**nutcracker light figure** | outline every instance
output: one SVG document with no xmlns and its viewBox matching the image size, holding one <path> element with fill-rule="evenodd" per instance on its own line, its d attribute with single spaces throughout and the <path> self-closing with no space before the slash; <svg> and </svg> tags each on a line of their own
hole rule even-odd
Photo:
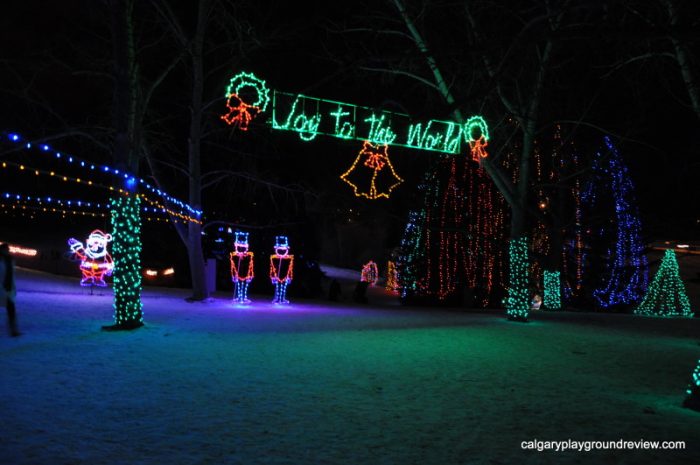
<svg viewBox="0 0 700 465">
<path fill-rule="evenodd" d="M 248 238 L 249 234 L 247 232 L 235 231 L 234 249 L 230 254 L 231 275 L 234 286 L 234 302 L 244 304 L 251 303 L 247 295 L 248 287 L 254 276 L 254 254 L 247 249 L 249 249 Z"/>
<path fill-rule="evenodd" d="M 68 239 L 68 244 L 73 254 L 81 261 L 80 265 L 80 269 L 82 273 L 81 286 L 98 286 L 103 287 L 108 286 L 104 280 L 104 275 L 111 276 L 114 266 L 112 258 L 107 249 L 108 242 L 112 241 L 112 236 L 99 230 L 94 230 L 89 236 L 86 242 L 87 248 L 79 241 L 74 238 Z"/>
<path fill-rule="evenodd" d="M 272 303 L 277 304 L 287 304 L 290 302 L 286 298 L 286 291 L 288 284 L 293 280 L 293 264 L 294 256 L 289 254 L 289 249 L 288 238 L 285 236 L 276 236 L 274 249 L 275 253 L 270 256 L 270 278 L 272 283 L 275 287 L 275 295 Z"/>
</svg>

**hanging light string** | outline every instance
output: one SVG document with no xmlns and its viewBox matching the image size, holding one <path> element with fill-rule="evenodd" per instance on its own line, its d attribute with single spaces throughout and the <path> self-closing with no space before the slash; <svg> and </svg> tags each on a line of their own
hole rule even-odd
<svg viewBox="0 0 700 465">
<path fill-rule="evenodd" d="M 115 177 L 136 183 L 137 182 L 144 188 L 161 197 L 167 202 L 171 203 L 188 212 L 198 218 L 202 215 L 202 211 L 196 209 L 150 184 L 141 178 L 137 178 L 130 174 L 121 170 L 105 165 L 97 165 L 88 161 L 83 160 L 76 157 L 53 150 L 49 145 L 40 143 L 38 144 L 33 144 L 25 139 L 17 133 L 3 133 L 9 141 L 19 146 L 26 150 L 31 150 L 49 153 L 53 153 L 55 159 L 59 159 L 89 171 L 97 171 L 109 174 Z"/>
<path fill-rule="evenodd" d="M 77 208 L 89 208 L 109 210 L 112 207 L 107 203 L 100 203 L 78 200 L 67 200 L 56 198 L 49 196 L 41 197 L 5 192 L 0 194 L 0 200 L 7 202 L 14 202 L 15 205 L 25 205 L 29 208 L 39 209 L 45 212 L 55 212 L 62 209 Z M 181 219 L 176 222 L 198 221 L 187 217 L 180 217 L 178 213 L 169 210 L 156 202 L 152 201 L 141 194 L 140 197 L 151 205 L 156 205 L 152 207 L 142 207 L 141 211 L 147 213 L 166 214 L 168 213 Z M 169 221 L 169 218 L 158 218 L 158 220 Z M 33 203 L 39 205 L 36 207 L 26 204 Z M 53 204 L 57 206 L 52 208 Z"/>
<path fill-rule="evenodd" d="M 27 204 L 27 200 L 18 200 L 15 198 L 5 199 L 4 195 L 0 197 L 0 214 L 20 214 L 25 217 L 25 213 L 29 214 L 30 218 L 35 218 L 34 213 L 51 214 L 60 214 L 64 216 L 68 215 L 92 217 L 108 217 L 109 213 L 105 212 L 82 210 L 75 210 L 77 203 L 73 203 L 72 207 L 68 207 L 67 201 L 60 205 L 55 199 L 51 205 L 47 205 L 42 202 L 38 202 L 38 205 Z M 188 221 L 168 217 L 144 216 L 144 220 L 150 222 L 179 223 L 186 224 Z M 143 207 L 141 211 L 148 212 L 160 213 L 157 209 Z M 101 208 L 107 209 L 111 208 L 106 204 L 99 204 Z M 82 209 L 88 206 L 86 202 L 82 202 Z M 92 203 L 95 208 L 98 204 Z"/>
<path fill-rule="evenodd" d="M 45 175 L 59 179 L 65 182 L 74 182 L 92 187 L 97 187 L 121 194 L 127 196 L 132 195 L 128 190 L 95 182 L 90 179 L 70 177 L 53 171 L 38 169 L 15 162 L 3 161 L 1 167 L 5 169 L 16 167 L 19 171 L 32 172 L 36 176 Z M 161 203 L 148 197 L 146 194 L 135 194 L 153 207 L 150 211 L 157 212 L 158 210 L 169 214 L 182 220 L 202 224 L 201 220 L 180 211 L 171 210 Z M 99 204 L 92 202 L 75 201 L 86 205 L 90 203 L 94 205 L 101 205 L 108 209 L 106 203 Z"/>
</svg>

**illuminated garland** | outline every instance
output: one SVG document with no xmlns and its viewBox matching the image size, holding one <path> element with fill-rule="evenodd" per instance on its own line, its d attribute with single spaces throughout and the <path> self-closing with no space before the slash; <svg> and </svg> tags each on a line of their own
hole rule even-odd
<svg viewBox="0 0 700 465">
<path fill-rule="evenodd" d="M 34 176 L 39 176 L 43 174 L 67 182 L 74 182 L 92 187 L 100 188 L 126 195 L 128 190 L 117 187 L 104 185 L 89 179 L 72 177 L 63 175 L 54 171 L 32 168 L 19 163 L 9 162 L 3 162 L 0 166 L 5 169 L 14 167 L 23 172 L 33 172 Z M 85 207 L 108 208 L 106 204 L 84 201 L 61 201 L 48 196 L 43 198 L 17 194 L 4 193 L 3 197 L 10 199 L 14 196 L 15 200 L 33 200 L 39 203 L 48 202 L 64 203 L 75 208 L 76 206 Z M 184 213 L 169 209 L 159 202 L 148 198 L 145 194 L 137 194 L 146 202 L 157 207 L 150 210 L 146 207 L 143 207 L 143 211 L 147 211 L 168 213 L 175 217 L 179 218 L 184 222 L 191 222 L 202 224 L 201 220 Z M 56 211 L 55 207 L 52 211 Z"/>
<path fill-rule="evenodd" d="M 387 275 L 385 288 L 389 291 L 395 291 L 399 289 L 399 283 L 397 275 L 396 264 L 392 261 L 387 261 Z"/>
<path fill-rule="evenodd" d="M 361 150 L 350 168 L 339 177 L 353 188 L 356 197 L 362 196 L 372 200 L 382 197 L 388 198 L 393 189 L 404 181 L 396 173 L 388 156 L 388 145 L 377 146 L 365 141 Z"/>
<path fill-rule="evenodd" d="M 82 274 L 82 278 L 80 282 L 80 286 L 95 286 L 104 287 L 108 285 L 104 280 L 104 276 L 111 276 L 114 266 L 112 258 L 107 249 L 108 242 L 112 241 L 112 235 L 106 234 L 99 230 L 95 230 L 90 233 L 85 245 L 81 242 L 73 238 L 69 239 L 68 243 L 72 253 L 81 261 L 80 268 Z"/>
<path fill-rule="evenodd" d="M 694 313 L 691 309 L 689 300 L 685 291 L 685 287 L 679 275 L 679 269 L 674 250 L 667 249 L 665 253 L 659 268 L 641 304 L 635 309 L 634 313 L 638 315 L 655 316 L 662 316 L 667 317 L 672 316 L 693 317 Z"/>
<path fill-rule="evenodd" d="M 698 363 L 692 375 L 691 381 L 686 391 L 687 396 L 683 404 L 684 407 L 689 408 L 693 410 L 700 411 L 700 360 Z"/>
<path fill-rule="evenodd" d="M 276 236 L 275 245 L 275 253 L 270 256 L 270 278 L 272 283 L 275 287 L 275 293 L 272 303 L 277 304 L 288 304 L 289 302 L 286 298 L 287 287 L 291 282 L 293 278 L 293 272 L 294 256 L 288 254 L 289 250 L 288 240 L 286 236 Z"/>
<path fill-rule="evenodd" d="M 608 196 L 607 192 L 596 193 L 602 189 L 608 189 L 612 192 L 613 208 L 616 221 L 614 230 L 615 238 L 614 246 L 608 244 L 605 254 L 608 269 L 599 275 L 603 277 L 597 284 L 593 292 L 593 297 L 602 309 L 620 305 L 624 306 L 636 304 L 641 300 L 648 285 L 648 264 L 644 249 L 644 243 L 642 239 L 641 223 L 634 196 L 634 188 L 627 169 L 620 155 L 609 138 L 605 136 L 604 140 L 609 152 L 609 156 L 604 156 L 599 152 L 593 166 L 593 170 L 596 177 L 589 185 L 582 197 L 588 204 L 589 211 L 598 213 L 602 210 L 600 204 Z M 592 228 L 597 240 L 604 241 L 608 239 L 606 227 Z"/>
<path fill-rule="evenodd" d="M 250 303 L 248 296 L 248 287 L 254 276 L 254 254 L 248 250 L 249 246 L 248 241 L 248 233 L 237 231 L 235 233 L 234 249 L 230 254 L 231 277 L 235 287 L 234 298 L 234 302 L 245 304 Z"/>
<path fill-rule="evenodd" d="M 141 239 L 140 200 L 139 196 L 126 196 L 112 199 L 112 214 L 114 269 L 113 285 L 114 293 L 115 326 L 106 329 L 133 329 L 143 325 L 143 315 L 140 295 L 141 291 Z"/>
<path fill-rule="evenodd" d="M 236 75 L 231 79 L 226 91 L 226 96 L 227 100 L 226 105 L 229 112 L 221 117 L 227 124 L 238 127 L 246 132 L 250 123 L 259 113 L 265 111 L 270 100 L 269 91 L 264 81 L 258 78 L 251 73 L 242 72 Z M 249 103 L 245 102 L 240 95 L 242 89 L 247 87 L 252 88 L 256 94 L 256 101 Z"/>
<path fill-rule="evenodd" d="M 554 310 L 561 309 L 561 288 L 560 271 L 552 271 L 544 270 L 544 297 L 543 304 L 545 309 Z"/>
<path fill-rule="evenodd" d="M 509 274 L 510 278 L 508 290 L 508 296 L 506 300 L 506 307 L 508 319 L 518 321 L 527 321 L 530 307 L 530 302 L 528 286 L 528 238 L 524 236 L 515 239 L 511 239 L 509 247 Z"/>
<path fill-rule="evenodd" d="M 13 133 L 6 134 L 8 140 L 13 143 L 20 145 L 23 150 L 33 150 L 46 153 L 52 153 L 54 159 L 62 161 L 73 166 L 87 171 L 104 173 L 128 182 L 132 186 L 139 185 L 164 199 L 164 200 L 181 208 L 198 217 L 202 214 L 202 211 L 193 208 L 187 204 L 171 196 L 165 192 L 151 185 L 141 178 L 137 178 L 130 174 L 121 170 L 105 165 L 98 165 L 71 155 L 61 153 L 52 149 L 49 145 L 40 143 L 36 144 L 29 142 L 25 143 L 23 138 L 19 134 Z M 70 178 L 75 179 L 80 183 L 80 178 Z M 43 170 L 37 170 L 37 175 Z M 92 184 L 91 181 L 86 184 Z"/>
<path fill-rule="evenodd" d="M 361 272 L 361 282 L 367 282 L 373 286 L 377 283 L 379 276 L 378 268 L 375 262 L 370 261 L 363 266 Z"/>
</svg>

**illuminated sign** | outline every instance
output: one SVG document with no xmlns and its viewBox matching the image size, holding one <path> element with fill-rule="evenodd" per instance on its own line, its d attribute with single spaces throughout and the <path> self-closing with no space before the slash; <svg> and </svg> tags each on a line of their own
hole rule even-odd
<svg viewBox="0 0 700 465">
<path fill-rule="evenodd" d="M 486 149 L 489 139 L 488 127 L 482 116 L 474 116 L 461 123 L 437 120 L 417 121 L 405 114 L 370 108 L 349 103 L 278 91 L 269 89 L 263 81 L 251 73 L 236 74 L 231 80 L 226 92 L 228 113 L 220 117 L 227 123 L 246 131 L 251 121 L 268 106 L 269 94 L 272 93 L 272 113 L 269 123 L 273 129 L 297 132 L 302 141 L 314 140 L 319 134 L 349 140 L 367 141 L 373 144 L 402 147 L 453 154 L 460 153 L 463 142 L 468 145 L 473 159 L 479 160 L 488 156 Z"/>
</svg>

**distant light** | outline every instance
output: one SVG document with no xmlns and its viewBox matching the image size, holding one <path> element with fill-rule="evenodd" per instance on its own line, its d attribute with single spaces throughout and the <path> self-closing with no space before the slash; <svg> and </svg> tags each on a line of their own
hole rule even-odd
<svg viewBox="0 0 700 465">
<path fill-rule="evenodd" d="M 21 247 L 19 246 L 9 245 L 9 249 L 10 253 L 16 255 L 20 255 L 32 257 L 36 256 L 39 252 L 35 249 Z"/>
<path fill-rule="evenodd" d="M 675 246 L 678 248 L 689 248 L 689 245 L 687 244 L 679 244 Z"/>
<path fill-rule="evenodd" d="M 18 141 L 20 139 L 19 135 L 15 134 L 10 134 L 10 139 L 13 141 Z"/>
<path fill-rule="evenodd" d="M 156 277 L 158 274 L 159 273 L 155 270 L 147 269 L 143 271 L 145 271 L 146 276 L 151 277 Z"/>
<path fill-rule="evenodd" d="M 162 273 L 164 276 L 173 275 L 175 272 L 174 268 L 171 267 L 171 268 L 164 269 Z"/>
</svg>

